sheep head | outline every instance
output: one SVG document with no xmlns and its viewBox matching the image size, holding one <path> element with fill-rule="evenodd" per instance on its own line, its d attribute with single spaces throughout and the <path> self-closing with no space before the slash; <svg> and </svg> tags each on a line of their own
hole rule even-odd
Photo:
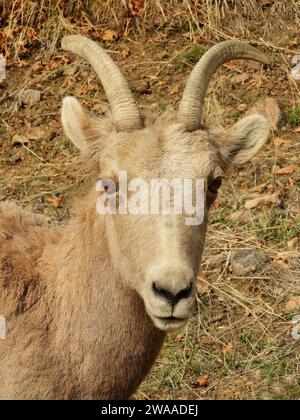
<svg viewBox="0 0 300 420">
<path fill-rule="evenodd" d="M 261 115 L 256 114 L 243 118 L 229 129 L 223 130 L 205 126 L 202 121 L 202 109 L 204 97 L 210 80 L 219 66 L 230 60 L 238 58 L 255 60 L 269 65 L 269 58 L 243 42 L 228 41 L 215 45 L 201 58 L 188 79 L 178 112 L 168 112 L 157 115 L 142 114 L 136 104 L 126 81 L 115 64 L 99 45 L 89 39 L 79 36 L 68 36 L 63 39 L 63 48 L 79 55 L 90 63 L 98 75 L 105 91 L 110 105 L 110 114 L 105 117 L 89 117 L 75 98 L 68 97 L 63 100 L 62 121 L 67 136 L 95 166 L 95 183 L 98 187 L 94 190 L 95 213 L 100 196 L 103 213 L 98 216 L 105 223 L 111 259 L 125 286 L 135 290 L 142 297 L 147 312 L 157 327 L 164 331 L 171 331 L 184 325 L 193 311 L 196 291 L 195 284 L 200 265 L 205 239 L 209 208 L 215 199 L 221 183 L 215 172 L 218 167 L 225 169 L 232 165 L 239 165 L 251 159 L 266 142 L 270 130 L 268 121 Z M 199 196 L 201 200 L 201 211 L 195 211 Z M 154 194 L 162 199 L 158 202 L 152 203 Z M 189 212 L 191 207 L 196 213 L 193 218 Z M 156 191 L 163 191 L 162 198 Z M 187 208 L 185 199 L 190 201 Z"/>
</svg>

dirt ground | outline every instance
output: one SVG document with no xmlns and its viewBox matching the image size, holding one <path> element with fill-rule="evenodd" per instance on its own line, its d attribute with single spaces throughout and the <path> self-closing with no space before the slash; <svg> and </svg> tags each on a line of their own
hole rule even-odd
<svg viewBox="0 0 300 420">
<path fill-rule="evenodd" d="M 186 78 L 197 61 L 209 47 L 220 41 L 235 38 L 248 41 L 271 57 L 273 64 L 269 69 L 250 62 L 235 61 L 223 66 L 213 78 L 206 100 L 206 120 L 227 126 L 236 121 L 259 99 L 270 97 L 278 101 L 283 114 L 281 128 L 273 132 L 263 149 L 251 162 L 228 174 L 211 214 L 205 254 L 199 279 L 197 308 L 185 331 L 169 337 L 150 375 L 137 392 L 135 399 L 300 399 L 300 340 L 292 338 L 297 326 L 292 321 L 300 312 L 300 82 L 289 77 L 293 56 L 300 53 L 300 2 L 268 0 L 214 1 L 94 1 L 90 10 L 85 2 L 43 1 L 40 9 L 35 9 L 32 2 L 18 1 L 0 3 L 0 48 L 7 58 L 6 78 L 0 84 L 0 200 L 13 200 L 47 216 L 51 222 L 60 222 L 68 219 L 71 197 L 86 176 L 78 167 L 78 153 L 64 136 L 60 121 L 60 109 L 63 96 L 75 95 L 90 112 L 104 112 L 107 104 L 102 88 L 90 67 L 80 59 L 60 50 L 60 39 L 64 34 L 83 33 L 102 43 L 123 71 L 140 105 L 153 106 L 162 111 L 177 104 L 181 97 Z M 41 91 L 41 99 L 30 105 L 23 94 L 27 88 Z M 249 209 L 249 200 L 270 196 L 274 197 Z"/>
</svg>

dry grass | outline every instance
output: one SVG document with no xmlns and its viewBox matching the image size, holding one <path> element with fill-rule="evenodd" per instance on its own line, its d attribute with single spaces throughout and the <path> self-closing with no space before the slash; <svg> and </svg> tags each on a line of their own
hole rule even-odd
<svg viewBox="0 0 300 420">
<path fill-rule="evenodd" d="M 97 40 L 106 24 L 127 36 L 134 36 L 159 31 L 176 31 L 188 33 L 190 40 L 196 39 L 215 40 L 238 37 L 261 43 L 261 37 L 266 41 L 272 41 L 272 32 L 286 32 L 290 23 L 299 25 L 300 19 L 300 6 L 297 0 L 276 0 L 269 6 L 261 6 L 263 2 L 255 0 L 98 0 L 91 1 L 85 0 L 40 0 L 36 1 L 20 0 L 0 0 L 0 23 L 2 28 L 1 32 L 0 47 L 5 50 L 9 59 L 14 60 L 26 55 L 27 51 L 33 47 L 45 47 L 54 49 L 62 35 L 67 32 L 79 31 Z"/>
<path fill-rule="evenodd" d="M 99 113 L 106 101 L 93 73 L 82 61 L 58 51 L 60 37 L 67 33 L 84 33 L 99 41 L 107 29 L 117 31 L 118 39 L 105 45 L 122 68 L 141 103 L 163 109 L 178 102 L 186 76 L 201 54 L 214 42 L 235 37 L 251 41 L 273 57 L 274 65 L 270 70 L 260 70 L 249 63 L 239 63 L 231 68 L 223 67 L 213 81 L 206 102 L 207 118 L 228 125 L 240 117 L 239 105 L 251 105 L 260 97 L 271 95 L 278 99 L 287 116 L 287 125 L 272 137 L 279 137 L 288 142 L 283 146 L 277 146 L 273 138 L 259 156 L 239 170 L 233 172 L 222 189 L 216 207 L 212 212 L 196 312 L 185 331 L 169 339 L 149 378 L 135 396 L 141 398 L 246 399 L 299 399 L 300 358 L 298 342 L 293 340 L 291 334 L 293 316 L 299 315 L 300 309 L 286 310 L 286 304 L 290 298 L 300 294 L 300 272 L 299 251 L 289 246 L 291 240 L 300 236 L 300 222 L 299 171 L 291 175 L 280 176 L 273 173 L 274 164 L 283 167 L 292 163 L 299 166 L 300 144 L 299 86 L 288 78 L 291 57 L 300 50 L 299 28 L 300 4 L 296 1 L 274 1 L 270 6 L 262 7 L 262 1 L 250 0 L 233 1 L 225 0 L 97 1 L 0 1 L 1 46 L 8 58 L 8 77 L 0 86 L 0 199 L 13 199 L 47 215 L 51 221 L 63 220 L 68 214 L 68 198 L 85 177 L 77 168 L 77 153 L 62 135 L 59 112 L 62 97 L 67 94 L 76 95 L 91 110 Z M 250 212 L 247 220 L 231 221 L 231 214 L 244 208 L 245 201 L 261 191 L 268 192 L 280 191 L 283 203 Z M 237 275 L 232 268 L 235 250 L 261 250 L 266 257 L 266 263 L 248 275 Z M 18 99 L 21 86 L 42 90 L 42 101 L 31 108 L 20 106 Z M 12 144 L 13 135 L 25 133 L 28 127 L 43 129 L 44 133 L 24 146 Z M 237 86 L 232 83 L 232 76 L 241 73 L 249 74 L 249 81 Z M 126 48 L 130 48 L 130 57 L 124 57 L 121 53 Z"/>
</svg>

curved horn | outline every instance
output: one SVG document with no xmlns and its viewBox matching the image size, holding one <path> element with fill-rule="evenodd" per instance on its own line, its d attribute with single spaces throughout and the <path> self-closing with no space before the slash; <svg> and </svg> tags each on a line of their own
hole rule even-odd
<svg viewBox="0 0 300 420">
<path fill-rule="evenodd" d="M 77 54 L 86 60 L 93 67 L 101 82 L 111 107 L 112 114 L 117 126 L 117 131 L 130 131 L 143 128 L 143 121 L 126 80 L 119 70 L 117 66 L 104 50 L 95 42 L 83 36 L 78 35 L 74 36 L 67 36 L 62 39 L 62 47 L 63 49 Z"/>
<path fill-rule="evenodd" d="M 201 125 L 203 101 L 210 81 L 213 75 L 221 65 L 233 59 L 247 59 L 257 61 L 264 64 L 270 65 L 271 61 L 268 57 L 256 49 L 243 42 L 235 40 L 230 40 L 219 43 L 208 50 L 201 58 L 191 73 L 187 81 L 183 96 L 179 106 L 178 115 L 179 121 L 183 123 L 188 131 L 193 131 L 199 129 Z"/>
</svg>

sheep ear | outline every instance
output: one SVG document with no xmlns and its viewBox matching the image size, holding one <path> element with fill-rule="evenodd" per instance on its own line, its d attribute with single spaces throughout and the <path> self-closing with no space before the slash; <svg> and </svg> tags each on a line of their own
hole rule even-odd
<svg viewBox="0 0 300 420">
<path fill-rule="evenodd" d="M 88 128 L 89 124 L 89 118 L 81 106 L 78 100 L 73 97 L 64 97 L 63 102 L 61 116 L 62 124 L 64 128 L 66 135 L 79 150 L 85 149 L 86 145 L 86 137 L 85 132 Z"/>
<path fill-rule="evenodd" d="M 229 165 L 239 165 L 249 160 L 256 155 L 267 140 L 270 132 L 270 126 L 268 120 L 263 116 L 259 114 L 255 114 L 244 118 L 236 123 L 230 130 L 227 139 L 226 144 L 221 147 L 221 152 L 226 159 Z"/>
</svg>

